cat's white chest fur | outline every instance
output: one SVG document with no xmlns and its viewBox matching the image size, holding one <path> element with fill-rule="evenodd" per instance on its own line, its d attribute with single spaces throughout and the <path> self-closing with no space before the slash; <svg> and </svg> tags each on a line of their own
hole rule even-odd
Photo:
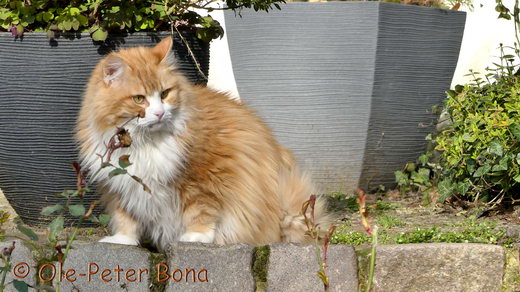
<svg viewBox="0 0 520 292">
<path fill-rule="evenodd" d="M 117 149 L 112 155 L 112 163 L 116 166 L 119 157 L 124 154 L 130 154 L 129 159 L 132 164 L 127 169 L 129 175 L 119 175 L 108 179 L 108 174 L 113 168 L 108 166 L 100 172 L 97 180 L 104 181 L 110 193 L 119 196 L 120 207 L 129 213 L 139 224 L 140 233 L 153 241 L 157 245 L 167 244 L 177 240 L 183 231 L 182 218 L 182 204 L 172 184 L 183 168 L 184 158 L 182 149 L 173 135 L 159 132 L 146 135 L 139 133 L 133 133 L 130 129 L 130 135 L 134 141 L 129 148 Z M 105 143 L 97 145 L 96 150 L 85 159 L 86 165 L 91 169 L 91 173 L 95 172 L 100 166 L 100 159 L 95 153 L 104 153 Z M 135 181 L 130 175 L 137 176 L 150 189 L 151 193 L 146 192 L 141 184 Z"/>
</svg>

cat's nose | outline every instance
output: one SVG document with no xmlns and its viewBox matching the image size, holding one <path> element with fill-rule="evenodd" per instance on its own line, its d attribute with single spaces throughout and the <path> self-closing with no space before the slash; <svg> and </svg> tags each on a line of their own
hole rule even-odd
<svg viewBox="0 0 520 292">
<path fill-rule="evenodd" d="M 157 111 L 152 113 L 154 114 L 154 115 L 158 117 L 159 120 L 161 120 L 165 112 L 163 111 Z"/>
</svg>

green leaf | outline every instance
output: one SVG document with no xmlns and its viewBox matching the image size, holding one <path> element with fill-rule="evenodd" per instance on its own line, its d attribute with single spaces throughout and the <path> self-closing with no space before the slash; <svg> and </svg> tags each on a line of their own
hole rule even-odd
<svg viewBox="0 0 520 292">
<path fill-rule="evenodd" d="M 70 21 L 64 21 L 63 24 L 63 26 L 66 31 L 70 31 L 72 27 L 72 22 Z"/>
<path fill-rule="evenodd" d="M 410 163 L 406 163 L 405 165 L 405 169 L 407 172 L 411 172 L 415 170 L 416 168 L 416 164 L 414 163 L 408 162 Z"/>
<path fill-rule="evenodd" d="M 48 12 L 43 12 L 43 16 L 42 14 L 43 21 L 48 22 L 54 18 L 54 17 L 53 13 L 51 13 L 47 11 Z"/>
<path fill-rule="evenodd" d="M 100 215 L 99 216 L 99 223 L 103 225 L 107 225 L 109 222 L 111 218 L 111 216 L 107 214 L 102 214 Z"/>
<path fill-rule="evenodd" d="M 473 177 L 481 177 L 485 175 L 491 170 L 491 166 L 489 165 L 485 165 L 487 166 L 483 166 L 479 167 L 473 174 Z"/>
<path fill-rule="evenodd" d="M 64 209 L 62 208 L 64 207 L 60 204 L 55 204 L 57 205 L 48 206 L 43 208 L 41 212 L 42 215 L 50 215 L 57 211 Z"/>
<path fill-rule="evenodd" d="M 86 16 L 79 14 L 76 18 L 79 22 L 81 26 L 85 26 L 88 25 L 88 18 Z"/>
<path fill-rule="evenodd" d="M 495 164 L 492 169 L 493 172 L 499 171 L 503 171 L 508 170 L 508 165 L 509 157 L 505 156 L 507 157 L 503 157 L 499 162 L 499 164 Z"/>
<path fill-rule="evenodd" d="M 72 23 L 72 28 L 77 31 L 79 29 L 80 23 L 78 20 L 73 20 Z"/>
<path fill-rule="evenodd" d="M 115 168 L 117 169 L 112 170 L 108 175 L 109 178 L 113 178 L 115 176 L 123 174 L 125 174 L 128 172 L 124 169 L 120 168 Z"/>
<path fill-rule="evenodd" d="M 515 175 L 514 179 L 516 182 L 520 182 L 520 174 L 516 176 Z"/>
<path fill-rule="evenodd" d="M 455 91 L 458 93 L 460 93 L 464 90 L 464 86 L 462 85 L 456 85 L 455 87 Z"/>
<path fill-rule="evenodd" d="M 407 174 L 402 171 L 396 171 L 394 172 L 396 181 L 400 186 L 404 186 L 409 184 L 409 179 L 408 174 Z"/>
<path fill-rule="evenodd" d="M 488 148 L 488 152 L 491 154 L 497 155 L 498 156 L 502 156 L 503 154 L 503 148 L 500 142 L 496 140 L 495 140 L 491 142 Z"/>
<path fill-rule="evenodd" d="M 128 167 L 133 164 L 129 162 L 129 155 L 121 155 L 119 158 L 119 166 L 122 168 L 126 168 Z"/>
<path fill-rule="evenodd" d="M 437 201 L 437 202 L 441 203 L 445 201 L 448 198 L 452 196 L 453 192 L 453 185 L 451 181 L 452 180 L 446 179 L 438 183 L 437 188 L 438 191 L 440 195 L 441 195 Z"/>
<path fill-rule="evenodd" d="M 76 205 L 69 205 L 69 213 L 73 216 L 82 216 L 85 214 L 86 210 L 84 206 L 80 204 Z"/>
<path fill-rule="evenodd" d="M 64 227 L 64 217 L 62 216 L 58 216 L 48 225 L 49 233 L 49 239 L 52 243 L 52 241 L 56 241 L 58 235 L 63 231 Z"/>
<path fill-rule="evenodd" d="M 465 195 L 471 186 L 472 184 L 470 180 L 469 179 L 465 179 L 464 181 L 457 183 L 454 189 L 454 190 L 457 194 L 464 195 Z"/>
<path fill-rule="evenodd" d="M 19 36 L 23 35 L 24 31 L 24 26 L 21 24 L 18 24 L 16 27 L 18 37 Z"/>
<path fill-rule="evenodd" d="M 92 215 L 87 219 L 94 223 L 99 223 L 99 219 L 94 215 Z"/>
<path fill-rule="evenodd" d="M 462 138 L 463 140 L 471 143 L 476 141 L 476 137 L 474 136 L 472 136 L 468 133 L 464 133 L 462 136 Z"/>
<path fill-rule="evenodd" d="M 420 155 L 418 159 L 421 164 L 421 165 L 425 166 L 428 163 L 430 158 L 432 154 L 431 152 L 427 152 L 427 153 Z"/>
<path fill-rule="evenodd" d="M 69 11 L 70 11 L 70 15 L 73 16 L 79 15 L 80 13 L 80 12 L 79 8 L 73 7 L 71 7 Z"/>
<path fill-rule="evenodd" d="M 17 225 L 17 229 L 29 238 L 34 241 L 38 241 L 39 239 L 35 232 L 34 231 L 26 227 L 19 224 Z"/>
<path fill-rule="evenodd" d="M 446 93 L 449 97 L 454 98 L 458 95 L 457 94 L 454 90 L 447 90 Z"/>
<path fill-rule="evenodd" d="M 116 14 L 114 13 L 118 13 L 120 11 L 120 7 L 118 6 L 112 6 L 110 10 L 110 12 Z"/>
<path fill-rule="evenodd" d="M 415 180 L 413 181 L 422 185 L 426 185 L 429 181 L 430 177 L 430 169 L 424 168 L 420 168 L 418 171 L 413 174 L 412 175 L 412 179 Z"/>
<path fill-rule="evenodd" d="M 14 279 L 13 281 L 13 285 L 18 292 L 28 292 L 28 284 L 23 281 L 18 280 Z"/>
<path fill-rule="evenodd" d="M 109 162 L 104 162 L 101 164 L 101 168 L 105 168 L 110 166 L 114 166 Z"/>
<path fill-rule="evenodd" d="M 105 41 L 108 36 L 108 32 L 101 28 L 96 29 L 91 35 L 92 39 L 95 41 Z"/>
<path fill-rule="evenodd" d="M 514 123 L 509 126 L 509 129 L 513 135 L 517 140 L 520 140 L 520 123 Z"/>
</svg>

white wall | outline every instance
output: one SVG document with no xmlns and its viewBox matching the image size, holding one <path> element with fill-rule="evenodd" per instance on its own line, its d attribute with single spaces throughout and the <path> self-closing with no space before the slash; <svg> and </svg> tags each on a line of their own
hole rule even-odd
<svg viewBox="0 0 520 292">
<path fill-rule="evenodd" d="M 233 98 L 239 99 L 239 97 L 231 62 L 227 38 L 227 34 L 225 33 L 223 38 L 214 40 L 211 42 L 210 51 L 210 64 L 208 80 L 207 86 L 218 91 L 223 91 L 228 93 Z M 214 19 L 220 22 L 221 26 L 225 29 L 225 20 L 223 11 L 217 11 L 212 12 L 211 14 Z"/>
<path fill-rule="evenodd" d="M 464 75 L 469 73 L 470 68 L 474 71 L 486 74 L 486 67 L 492 67 L 493 62 L 498 63 L 499 50 L 497 49 L 502 42 L 505 46 L 512 46 L 515 40 L 514 33 L 514 23 L 512 20 L 498 19 L 498 14 L 495 10 L 496 3 L 492 0 L 474 0 L 474 12 L 464 8 L 460 10 L 468 11 L 462 45 L 456 69 L 452 83 L 452 89 L 455 85 L 468 83 L 472 77 Z M 504 0 L 504 4 L 512 11 L 514 7 L 514 0 Z"/>
</svg>

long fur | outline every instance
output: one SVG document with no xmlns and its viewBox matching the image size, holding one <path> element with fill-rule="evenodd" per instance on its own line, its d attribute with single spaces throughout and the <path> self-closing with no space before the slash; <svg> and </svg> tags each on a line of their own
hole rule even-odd
<svg viewBox="0 0 520 292">
<path fill-rule="evenodd" d="M 222 244 L 241 242 L 259 245 L 282 241 L 302 242 L 308 240 L 305 234 L 306 229 L 300 210 L 313 191 L 309 178 L 299 170 L 291 153 L 276 142 L 270 130 L 254 112 L 242 104 L 232 100 L 225 94 L 215 92 L 205 87 L 192 85 L 172 67 L 170 56 L 171 39 L 167 38 L 154 48 L 133 48 L 110 54 L 96 66 L 87 85 L 77 127 L 77 134 L 83 166 L 93 173 L 100 168 L 99 154 L 105 153 L 106 145 L 116 128 L 140 113 L 145 113 L 144 117 L 130 121 L 126 126 L 133 141 L 131 147 L 115 150 L 113 160 L 124 154 L 129 154 L 132 164 L 127 171 L 140 178 L 151 190 L 151 194 L 144 191 L 143 187 L 126 174 L 107 179 L 110 168 L 103 169 L 97 178 L 108 212 L 112 215 L 111 226 L 114 235 L 104 241 L 136 245 L 141 238 L 149 238 L 160 250 L 176 240 L 211 242 Z M 325 228 L 328 222 L 323 201 L 319 199 L 316 205 L 316 222 Z M 138 104 L 131 98 L 136 95 L 146 96 L 145 104 Z M 171 89 L 165 98 L 158 103 L 159 95 L 166 89 Z M 166 110 L 161 121 L 157 122 L 157 111 Z"/>
</svg>

